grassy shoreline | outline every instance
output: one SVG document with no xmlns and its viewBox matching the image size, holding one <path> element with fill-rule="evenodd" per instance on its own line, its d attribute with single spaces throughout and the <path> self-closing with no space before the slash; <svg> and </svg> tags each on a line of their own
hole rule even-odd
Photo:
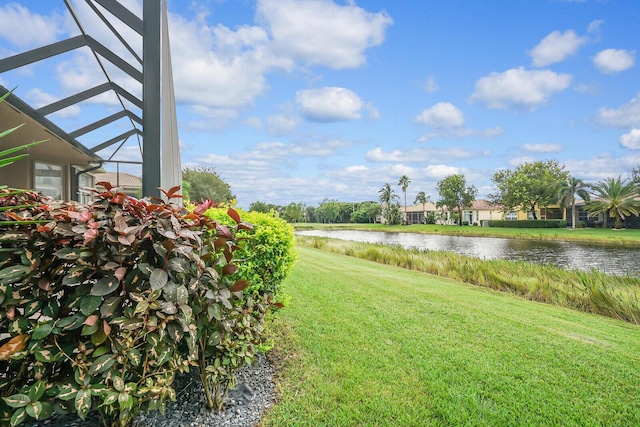
<svg viewBox="0 0 640 427">
<path fill-rule="evenodd" d="M 640 246 L 640 229 L 625 229 L 621 230 L 609 229 L 590 229 L 585 228 L 571 229 L 533 229 L 499 228 L 472 226 L 434 225 L 408 225 L 410 226 L 375 224 L 331 224 L 309 223 L 295 223 L 294 227 L 299 230 L 312 229 L 342 229 L 385 232 L 400 232 L 426 234 L 464 235 L 478 237 L 498 237 L 522 239 L 570 241 L 577 241 L 612 244 L 627 246 Z"/>
<path fill-rule="evenodd" d="M 281 358 L 276 384 L 279 401 L 263 418 L 260 426 L 430 426 L 451 425 L 502 426 L 531 425 L 594 426 L 605 425 L 640 425 L 640 360 L 640 328 L 620 321 L 550 305 L 536 303 L 508 294 L 418 272 L 304 247 L 298 247 L 300 261 L 285 284 L 293 302 L 276 317 L 276 348 Z"/>
<path fill-rule="evenodd" d="M 521 261 L 493 260 L 484 260 L 442 251 L 425 251 L 417 249 L 406 249 L 402 247 L 309 236 L 296 236 L 296 241 L 299 246 L 309 247 L 397 267 L 418 271 L 452 279 L 478 286 L 515 294 L 533 301 L 562 306 L 585 312 L 598 314 L 640 325 L 640 277 L 612 276 L 597 271 L 587 272 L 567 270 L 549 265 L 539 265 Z"/>
</svg>

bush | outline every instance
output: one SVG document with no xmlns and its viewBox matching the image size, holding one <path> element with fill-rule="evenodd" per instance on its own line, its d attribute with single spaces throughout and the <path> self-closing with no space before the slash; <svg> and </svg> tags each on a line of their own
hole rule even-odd
<svg viewBox="0 0 640 427">
<path fill-rule="evenodd" d="M 260 343 L 264 315 L 271 301 L 258 293 L 244 294 L 249 283 L 234 274 L 242 263 L 234 257 L 241 244 L 236 238 L 237 231 L 251 229 L 232 208 L 228 210 L 230 226 L 218 224 L 202 214 L 211 203 L 195 207 L 191 212 L 158 200 L 139 200 L 115 191 L 106 183 L 101 183 L 106 189 L 91 206 L 50 200 L 29 191 L 0 190 L 0 397 L 0 423 L 16 425 L 30 418 L 42 420 L 54 413 L 75 413 L 83 419 L 91 410 L 98 410 L 111 425 L 127 426 L 140 410 L 163 410 L 166 399 L 175 399 L 174 374 L 194 367 L 199 371 L 210 408 L 220 408 L 236 368 L 252 361 L 256 345 Z M 177 187 L 166 193 L 171 198 Z"/>
<path fill-rule="evenodd" d="M 488 223 L 489 227 L 519 228 L 566 228 L 566 220 L 514 220 L 489 220 Z"/>
<path fill-rule="evenodd" d="M 257 212 L 246 212 L 238 210 L 242 217 L 253 225 L 253 231 L 242 230 L 237 235 L 239 239 L 249 238 L 240 249 L 236 252 L 236 256 L 244 261 L 239 265 L 237 277 L 250 282 L 248 291 L 259 294 L 271 295 L 274 301 L 281 301 L 287 298 L 281 285 L 290 272 L 296 260 L 294 232 L 293 227 L 274 212 L 267 213 Z M 224 224 L 230 224 L 231 220 L 223 208 L 209 209 L 205 214 L 210 218 Z"/>
</svg>

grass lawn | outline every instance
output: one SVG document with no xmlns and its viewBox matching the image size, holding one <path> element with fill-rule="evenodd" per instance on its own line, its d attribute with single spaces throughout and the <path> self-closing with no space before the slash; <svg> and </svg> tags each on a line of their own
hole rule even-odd
<svg viewBox="0 0 640 427">
<path fill-rule="evenodd" d="M 432 425 L 541 426 L 640 425 L 640 327 L 620 321 L 526 300 L 518 297 L 426 274 L 303 247 L 299 249 L 300 260 L 287 282 L 287 291 L 292 297 L 291 305 L 280 311 L 276 320 L 276 351 L 281 357 L 277 388 L 280 400 L 263 418 L 262 426 L 428 426 Z"/>
<path fill-rule="evenodd" d="M 621 230 L 584 228 L 572 229 L 532 229 L 468 226 L 440 225 L 422 225 L 416 224 L 407 226 L 378 224 L 330 224 L 308 223 L 293 224 L 296 229 L 347 229 L 371 231 L 402 232 L 433 234 L 464 235 L 476 236 L 552 240 L 582 241 L 614 243 L 626 245 L 640 245 L 640 229 L 625 229 Z"/>
</svg>

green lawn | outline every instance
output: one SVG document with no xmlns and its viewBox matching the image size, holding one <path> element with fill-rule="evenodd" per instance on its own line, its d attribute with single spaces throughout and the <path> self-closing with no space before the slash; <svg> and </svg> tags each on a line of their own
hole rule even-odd
<svg viewBox="0 0 640 427">
<path fill-rule="evenodd" d="M 293 302 L 278 314 L 276 322 L 276 351 L 282 359 L 276 386 L 280 400 L 263 418 L 263 426 L 427 426 L 431 425 L 540 426 L 640 425 L 640 328 L 620 321 L 529 301 L 518 297 L 425 274 L 308 248 L 299 248 L 300 261 L 285 284 Z"/>
<path fill-rule="evenodd" d="M 350 229 L 374 231 L 403 232 L 434 234 L 465 235 L 535 239 L 602 242 L 630 245 L 640 245 L 640 229 L 626 229 L 622 230 L 585 228 L 573 229 L 535 229 L 499 228 L 472 226 L 434 225 L 411 225 L 407 226 L 397 225 L 393 226 L 381 224 L 330 224 L 308 223 L 293 224 L 296 229 Z"/>
</svg>

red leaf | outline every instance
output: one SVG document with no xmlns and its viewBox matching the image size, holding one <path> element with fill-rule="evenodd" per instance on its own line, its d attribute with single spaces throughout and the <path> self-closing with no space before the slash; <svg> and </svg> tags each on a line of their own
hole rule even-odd
<svg viewBox="0 0 640 427">
<path fill-rule="evenodd" d="M 238 267 L 236 265 L 232 264 L 228 264 L 223 267 L 223 274 L 228 275 L 236 273 L 238 271 Z"/>
<path fill-rule="evenodd" d="M 284 304 L 280 303 L 282 302 L 276 302 L 278 303 L 273 303 L 272 305 L 277 307 L 278 308 L 284 308 Z"/>
<path fill-rule="evenodd" d="M 246 280 L 239 280 L 235 282 L 231 288 L 231 292 L 238 292 L 244 290 L 249 284 L 250 283 Z"/>
<path fill-rule="evenodd" d="M 179 185 L 173 187 L 167 191 L 165 191 L 162 189 L 160 189 L 167 198 L 167 199 L 176 198 L 180 198 L 184 196 L 180 195 L 175 195 L 176 192 L 180 190 L 181 186 Z"/>
<path fill-rule="evenodd" d="M 238 224 L 241 222 L 241 219 L 238 213 L 232 208 L 228 208 L 227 214 Z"/>
<path fill-rule="evenodd" d="M 100 182 L 95 183 L 96 186 L 101 186 L 107 190 L 108 191 L 110 191 L 113 187 L 110 182 L 102 181 Z"/>
</svg>

